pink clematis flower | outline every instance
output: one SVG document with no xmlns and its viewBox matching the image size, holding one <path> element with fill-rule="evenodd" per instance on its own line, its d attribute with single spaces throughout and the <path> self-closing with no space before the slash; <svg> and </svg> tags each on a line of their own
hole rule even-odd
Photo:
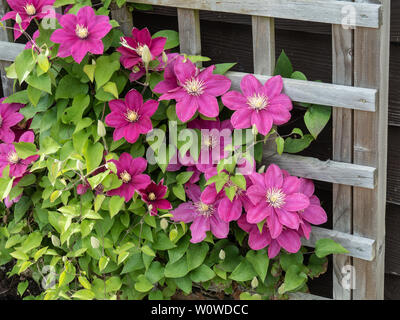
<svg viewBox="0 0 400 320">
<path fill-rule="evenodd" d="M 21 19 L 21 27 L 24 32 L 27 29 L 30 23 L 34 19 L 41 19 L 50 15 L 55 17 L 53 5 L 55 0 L 7 0 L 8 3 L 12 10 L 13 11 L 8 12 L 2 17 L 2 21 L 11 19 L 16 20 L 17 13 Z M 14 26 L 14 39 L 18 39 L 22 33 L 18 24 L 16 23 Z"/>
<path fill-rule="evenodd" d="M 107 194 L 111 196 L 116 195 L 124 197 L 126 202 L 132 199 L 132 198 L 136 190 L 144 189 L 150 184 L 151 180 L 149 176 L 145 174 L 141 174 L 146 170 L 147 165 L 147 161 L 143 158 L 134 158 L 129 154 L 125 152 L 121 154 L 119 160 L 111 160 L 109 161 L 115 163 L 117 170 L 117 174 L 122 181 L 122 185 L 115 189 L 108 191 Z"/>
<path fill-rule="evenodd" d="M 108 126 L 115 128 L 113 135 L 113 139 L 116 141 L 123 137 L 130 143 L 136 142 L 140 134 L 144 134 L 147 133 L 153 129 L 150 117 L 154 114 L 158 107 L 159 103 L 153 100 L 149 100 L 144 103 L 142 95 L 136 90 L 132 89 L 127 94 L 124 100 L 119 99 L 110 101 L 109 105 L 112 112 L 106 116 L 105 121 Z"/>
<path fill-rule="evenodd" d="M 193 173 L 191 177 L 187 183 L 192 184 L 193 184 L 199 181 L 200 179 L 201 172 L 196 168 L 195 162 L 191 156 L 189 151 L 187 151 L 186 156 L 187 157 L 182 157 L 180 153 L 176 152 L 172 157 L 166 169 L 166 171 L 170 172 L 174 172 L 178 171 L 184 166 L 186 166 L 186 171 L 193 171 Z"/>
<path fill-rule="evenodd" d="M 163 181 L 162 179 L 158 185 L 153 181 L 144 189 L 139 190 L 139 194 L 141 195 L 142 199 L 148 206 L 151 215 L 156 216 L 158 209 L 167 210 L 172 209 L 172 205 L 167 199 L 163 199 L 167 192 L 167 186 L 163 185 Z"/>
<path fill-rule="evenodd" d="M 180 55 L 173 55 L 175 56 L 171 56 L 167 57 L 169 58 L 164 70 L 164 80 L 161 81 L 155 86 L 153 91 L 160 94 L 167 93 L 172 90 L 176 90 L 179 88 L 179 84 L 178 79 L 175 73 L 175 65 L 178 61 L 181 62 L 184 60 L 184 56 Z"/>
<path fill-rule="evenodd" d="M 159 37 L 152 39 L 150 32 L 147 28 L 140 30 L 137 28 L 132 28 L 132 37 L 121 37 L 121 47 L 117 48 L 117 51 L 121 53 L 121 57 L 120 60 L 123 66 L 127 69 L 132 69 L 134 66 L 143 67 L 143 61 L 142 59 L 143 49 L 146 45 L 149 49 L 153 60 L 154 59 L 157 58 L 163 51 L 167 39 L 164 37 Z"/>
<path fill-rule="evenodd" d="M 210 120 L 197 119 L 188 123 L 188 128 L 201 130 L 201 146 L 200 155 L 196 165 L 197 169 L 202 172 L 206 172 L 209 168 L 217 165 L 220 160 L 229 156 L 229 152 L 224 150 L 226 146 L 232 143 L 232 127 L 229 120 L 227 120 L 220 122 L 218 119 L 214 121 Z"/>
<path fill-rule="evenodd" d="M 9 208 L 15 203 L 19 202 L 22 196 L 22 192 L 20 195 L 12 199 L 11 200 L 9 195 L 4 199 L 4 203 L 7 208 Z M 14 179 L 12 186 L 14 188 L 19 182 L 26 173 L 24 173 L 24 175 L 18 178 Z"/>
<path fill-rule="evenodd" d="M 257 78 L 252 75 L 246 75 L 241 82 L 241 87 L 242 93 L 235 91 L 231 91 L 225 94 L 222 98 L 222 103 L 230 109 L 235 111 L 232 116 L 231 121 L 234 128 L 241 129 L 251 128 L 253 124 L 262 135 L 267 135 L 271 129 L 273 124 L 277 125 L 281 125 L 289 121 L 291 115 L 289 111 L 292 109 L 292 103 L 289 97 L 281 92 L 283 88 L 283 83 L 281 75 L 270 78 L 263 86 Z"/>
<path fill-rule="evenodd" d="M 55 30 L 49 40 L 60 44 L 59 50 L 57 56 L 62 57 L 67 57 L 71 55 L 76 62 L 80 63 L 87 53 L 90 52 L 94 54 L 103 54 L 104 48 L 102 40 L 112 28 L 108 16 L 96 15 L 94 11 L 91 7 L 87 6 L 80 9 L 76 15 L 70 14 L 65 14 L 59 19 L 59 23 L 64 28 Z"/>
<path fill-rule="evenodd" d="M 15 136 L 14 132 L 10 129 L 24 119 L 24 117 L 22 114 L 18 113 L 19 109 L 23 107 L 23 104 L 13 103 L 9 104 L 1 102 L 5 99 L 1 97 L 0 102 L 0 140 L 6 143 L 10 143 L 14 142 Z"/>
<path fill-rule="evenodd" d="M 271 163 L 265 174 L 253 173 L 250 178 L 254 184 L 248 188 L 246 194 L 254 206 L 247 211 L 247 220 L 249 223 L 256 224 L 266 219 L 266 224 L 270 231 L 272 239 L 276 239 L 281 234 L 284 229 L 288 228 L 296 230 L 299 228 L 301 220 L 297 212 L 306 209 L 310 204 L 309 197 L 299 192 L 300 182 L 299 178 L 291 176 L 284 177 L 284 174 L 277 165 Z"/>
<path fill-rule="evenodd" d="M 192 118 L 197 111 L 207 117 L 217 117 L 219 113 L 219 109 L 217 97 L 222 95 L 230 89 L 231 82 L 228 78 L 222 75 L 216 75 L 212 73 L 216 66 L 211 66 L 201 71 L 188 59 L 185 61 L 181 59 L 176 59 L 174 66 L 174 71 L 176 78 L 172 77 L 168 78 L 168 82 L 164 82 L 163 85 L 159 86 L 157 92 L 165 91 L 166 87 L 173 88 L 169 90 L 160 97 L 160 100 L 169 100 L 174 99 L 177 101 L 176 108 L 177 116 L 182 122 L 186 122 Z"/>
<path fill-rule="evenodd" d="M 28 157 L 24 159 L 19 158 L 16 152 L 14 145 L 11 143 L 4 143 L 0 145 L 0 173 L 8 164 L 10 167 L 9 174 L 11 175 L 9 176 L 18 178 L 23 176 L 27 170 L 28 166 L 39 158 L 39 155 L 35 155 Z M 34 133 L 31 131 L 26 131 L 20 138 L 18 142 L 23 142 L 34 143 Z"/>
<path fill-rule="evenodd" d="M 226 238 L 229 232 L 229 223 L 222 220 L 219 216 L 217 209 L 220 200 L 217 200 L 213 203 L 206 204 L 200 200 L 201 194 L 200 186 L 192 184 L 193 185 L 187 185 L 187 194 L 191 201 L 179 205 L 175 210 L 170 212 L 173 214 L 172 221 L 181 221 L 185 223 L 193 222 L 190 227 L 192 236 L 191 243 L 197 243 L 202 241 L 205 239 L 207 231 L 211 231 L 215 237 L 222 239 L 222 238 Z"/>
<path fill-rule="evenodd" d="M 249 233 L 248 243 L 251 249 L 256 250 L 260 250 L 268 246 L 268 255 L 271 259 L 278 255 L 282 247 L 283 248 L 290 253 L 295 253 L 299 251 L 301 247 L 300 234 L 294 230 L 288 229 L 283 230 L 277 238 L 275 239 L 272 238 L 269 230 L 264 223 L 263 228 L 261 234 L 257 225 L 248 223 L 245 215 L 242 215 L 238 221 L 238 224 L 241 229 Z"/>
<path fill-rule="evenodd" d="M 318 197 L 314 195 L 315 188 L 312 180 L 301 178 L 299 191 L 308 197 L 309 197 L 310 205 L 305 209 L 298 212 L 301 219 L 299 231 L 305 238 L 309 239 L 311 231 L 311 224 L 316 225 L 321 225 L 327 221 L 327 215 L 325 211 L 321 206 Z"/>
</svg>

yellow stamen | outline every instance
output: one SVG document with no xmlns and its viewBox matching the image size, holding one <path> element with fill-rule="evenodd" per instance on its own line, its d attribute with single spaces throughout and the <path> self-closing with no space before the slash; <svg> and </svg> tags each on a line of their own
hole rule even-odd
<svg viewBox="0 0 400 320">
<path fill-rule="evenodd" d="M 26 13 L 28 14 L 26 15 L 32 16 L 36 14 L 36 9 L 33 4 L 27 4 L 24 8 Z"/>
<path fill-rule="evenodd" d="M 265 109 L 268 105 L 268 97 L 262 94 L 258 94 L 258 93 L 250 97 L 248 97 L 247 102 L 247 103 L 252 109 L 256 110 L 260 110 Z"/>
<path fill-rule="evenodd" d="M 132 110 L 127 110 L 127 113 L 125 115 L 126 119 L 130 122 L 136 122 L 138 119 L 138 113 Z"/>
<path fill-rule="evenodd" d="M 156 199 L 156 195 L 152 192 L 150 194 L 149 192 L 148 198 L 150 201 L 154 201 Z"/>
<path fill-rule="evenodd" d="M 17 153 L 12 151 L 12 152 L 9 153 L 7 157 L 8 162 L 13 163 L 11 164 L 15 164 L 18 163 L 19 159 L 18 155 L 17 154 Z"/>
<path fill-rule="evenodd" d="M 194 78 L 191 79 L 186 81 L 183 87 L 186 91 L 189 94 L 195 96 L 199 96 L 203 94 L 205 88 L 205 84 L 204 81 Z"/>
<path fill-rule="evenodd" d="M 89 35 L 88 28 L 83 25 L 76 25 L 76 27 L 75 31 L 77 36 L 81 39 L 86 39 L 88 36 Z"/>
<path fill-rule="evenodd" d="M 127 183 L 131 180 L 131 176 L 126 170 L 124 171 L 120 174 L 120 178 L 122 179 L 123 183 Z"/>
<path fill-rule="evenodd" d="M 281 208 L 285 203 L 285 194 L 280 190 L 282 189 L 272 188 L 270 189 L 268 189 L 266 196 L 266 200 L 269 204 L 271 206 L 275 208 Z"/>
</svg>

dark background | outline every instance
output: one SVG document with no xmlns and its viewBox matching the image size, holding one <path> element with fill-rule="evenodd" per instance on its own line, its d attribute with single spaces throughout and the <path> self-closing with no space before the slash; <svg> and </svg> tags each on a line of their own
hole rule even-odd
<svg viewBox="0 0 400 320">
<path fill-rule="evenodd" d="M 389 126 L 387 200 L 386 236 L 385 299 L 400 299 L 400 160 L 400 46 L 400 1 L 392 1 L 391 36 Z M 295 69 L 304 73 L 309 80 L 321 80 L 325 82 L 332 82 L 332 47 L 331 26 L 327 24 L 313 23 L 279 19 L 275 19 L 276 33 L 276 51 L 277 57 L 283 48 L 289 57 Z M 233 70 L 252 73 L 253 69 L 251 16 L 200 11 L 202 55 L 211 58 L 213 63 L 238 62 Z M 152 11 L 134 11 L 133 16 L 135 26 L 139 28 L 148 27 L 152 33 L 164 29 L 173 29 L 178 31 L 176 8 L 154 7 Z M 305 153 L 323 160 L 331 158 L 332 154 L 332 127 L 330 123 L 317 139 Z M 319 278 L 312 281 L 310 292 L 328 297 L 332 297 L 332 272 L 329 268 L 327 273 Z M 327 183 L 318 183 L 318 195 L 322 200 L 324 207 L 331 217 L 332 205 L 331 195 L 332 185 Z M 301 118 L 297 125 L 301 125 Z"/>
</svg>

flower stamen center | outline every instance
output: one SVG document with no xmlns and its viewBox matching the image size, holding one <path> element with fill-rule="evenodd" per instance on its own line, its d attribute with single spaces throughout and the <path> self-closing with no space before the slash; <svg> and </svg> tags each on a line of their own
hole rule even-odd
<svg viewBox="0 0 400 320">
<path fill-rule="evenodd" d="M 36 14 L 36 9 L 34 5 L 32 4 L 27 4 L 24 8 L 27 15 L 32 16 Z"/>
<path fill-rule="evenodd" d="M 189 95 L 198 96 L 202 95 L 204 92 L 205 86 L 205 82 L 196 78 L 192 78 L 188 80 L 187 80 L 183 86 L 183 87 L 185 90 Z"/>
<path fill-rule="evenodd" d="M 281 208 L 285 203 L 285 195 L 282 191 L 281 189 L 275 188 L 269 188 L 266 195 L 266 200 L 269 204 L 271 206 L 275 208 Z"/>
<path fill-rule="evenodd" d="M 211 135 L 204 135 L 203 138 L 203 144 L 206 148 L 207 149 L 212 149 L 216 147 L 217 145 L 217 138 Z"/>
<path fill-rule="evenodd" d="M 121 180 L 122 178 L 123 183 L 129 183 L 127 182 L 131 181 L 131 176 L 125 169 L 120 175 Z"/>
<path fill-rule="evenodd" d="M 75 32 L 77 36 L 81 39 L 86 39 L 88 36 L 89 35 L 88 28 L 83 25 L 78 25 L 80 24 L 76 25 Z"/>
<path fill-rule="evenodd" d="M 266 108 L 268 105 L 269 104 L 268 97 L 263 94 L 261 94 L 257 93 L 247 99 L 247 103 L 250 107 L 251 108 L 258 111 L 258 110 L 262 110 Z"/>
<path fill-rule="evenodd" d="M 127 120 L 127 121 L 132 122 L 132 123 L 137 121 L 139 117 L 138 113 L 132 110 L 127 110 L 126 114 L 125 115 L 125 116 Z"/>
<path fill-rule="evenodd" d="M 14 164 L 18 163 L 19 159 L 19 158 L 16 152 L 12 151 L 8 154 L 7 158 L 8 162 Z"/>
<path fill-rule="evenodd" d="M 150 194 L 149 192 L 148 198 L 150 201 L 154 201 L 156 199 L 156 195 L 152 192 Z"/>
<path fill-rule="evenodd" d="M 196 209 L 199 214 L 206 217 L 207 218 L 212 216 L 214 212 L 214 208 L 213 205 L 209 205 L 204 203 L 200 201 L 195 204 Z"/>
</svg>

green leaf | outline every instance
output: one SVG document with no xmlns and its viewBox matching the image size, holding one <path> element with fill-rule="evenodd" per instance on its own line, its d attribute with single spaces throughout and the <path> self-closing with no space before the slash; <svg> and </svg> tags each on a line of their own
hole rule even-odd
<svg viewBox="0 0 400 320">
<path fill-rule="evenodd" d="M 230 69 L 234 67 L 237 63 L 222 63 L 220 64 L 215 64 L 215 68 L 213 72 L 215 74 L 220 74 L 222 75 L 229 71 Z"/>
<path fill-rule="evenodd" d="M 189 271 L 195 269 L 201 265 L 204 261 L 208 252 L 209 247 L 208 244 L 203 242 L 204 243 L 193 244 L 191 243 L 187 251 L 187 259 L 188 267 Z"/>
<path fill-rule="evenodd" d="M 201 282 L 205 282 L 210 280 L 214 278 L 216 274 L 215 273 L 214 271 L 207 266 L 203 264 L 194 270 L 190 272 L 190 277 L 193 282 L 197 282 L 197 283 Z"/>
<path fill-rule="evenodd" d="M 21 297 L 22 297 L 28 287 L 29 283 L 28 280 L 26 280 L 24 281 L 19 283 L 17 289 L 18 292 Z"/>
<path fill-rule="evenodd" d="M 19 158 L 24 159 L 37 154 L 38 152 L 36 147 L 35 144 L 26 142 L 15 142 L 13 143 L 16 151 Z"/>
<path fill-rule="evenodd" d="M 48 136 L 47 136 L 43 139 L 42 139 L 40 147 L 40 154 L 48 155 L 56 152 L 61 148 L 60 144 L 55 141 L 52 137 Z"/>
<path fill-rule="evenodd" d="M 135 284 L 135 289 L 140 292 L 146 292 L 150 291 L 153 287 L 153 284 L 144 276 L 146 275 L 139 275 Z"/>
<path fill-rule="evenodd" d="M 165 50 L 177 47 L 178 46 L 179 46 L 179 33 L 173 30 L 162 30 L 160 31 L 155 33 L 152 37 L 153 39 L 159 37 L 164 37 L 167 39 L 166 43 L 164 47 Z"/>
<path fill-rule="evenodd" d="M 122 198 L 118 196 L 112 196 L 109 202 L 109 207 L 110 217 L 113 218 L 121 209 L 124 204 L 124 198 Z"/>
<path fill-rule="evenodd" d="M 106 256 L 101 256 L 100 260 L 99 261 L 99 270 L 102 271 L 106 268 L 110 260 L 110 258 Z"/>
<path fill-rule="evenodd" d="M 231 186 L 229 187 L 225 187 L 224 190 L 226 195 L 230 200 L 232 202 L 236 194 L 236 190 L 235 186 Z"/>
<path fill-rule="evenodd" d="M 283 155 L 282 154 L 284 150 L 285 140 L 281 137 L 280 136 L 275 139 L 275 140 L 277 147 L 277 151 L 279 155 Z"/>
<path fill-rule="evenodd" d="M 32 105 L 37 106 L 38 103 L 40 99 L 42 92 L 42 91 L 33 87 L 29 85 L 28 84 L 27 91 L 27 92 L 29 100 L 32 104 Z"/>
<path fill-rule="evenodd" d="M 188 263 L 186 257 L 182 257 L 181 259 L 173 263 L 169 262 L 166 264 L 165 269 L 165 277 L 172 278 L 177 278 L 184 277 L 189 271 L 188 267 Z"/>
<path fill-rule="evenodd" d="M 190 294 L 192 291 L 192 282 L 191 278 L 187 275 L 187 276 L 180 278 L 175 278 L 174 281 L 178 288 L 182 290 L 185 294 Z"/>
<path fill-rule="evenodd" d="M 245 259 L 234 269 L 229 278 L 236 281 L 247 281 L 251 280 L 257 275 L 253 268 L 251 263 L 247 260 Z"/>
<path fill-rule="evenodd" d="M 25 253 L 27 253 L 31 250 L 38 247 L 41 243 L 43 238 L 40 232 L 39 231 L 35 231 L 28 236 L 22 244 L 20 250 L 21 250 Z"/>
<path fill-rule="evenodd" d="M 57 100 L 63 98 L 73 98 L 79 95 L 86 95 L 88 91 L 88 85 L 80 82 L 80 80 L 68 74 L 63 77 L 59 82 L 57 86 L 55 98 Z"/>
<path fill-rule="evenodd" d="M 89 142 L 86 149 L 83 154 L 86 160 L 87 172 L 91 172 L 99 166 L 102 161 L 103 157 L 104 148 L 102 144 L 98 142 L 94 144 L 93 144 Z"/>
<path fill-rule="evenodd" d="M 278 59 L 276 65 L 274 73 L 274 75 L 280 75 L 285 78 L 290 78 L 293 72 L 293 67 L 288 57 L 284 51 L 283 49 Z"/>
<path fill-rule="evenodd" d="M 280 264 L 283 270 L 286 271 L 293 265 L 299 265 L 299 266 L 303 265 L 303 259 L 304 261 L 303 253 L 300 251 L 296 253 L 282 253 L 280 256 Z"/>
<path fill-rule="evenodd" d="M 110 81 L 103 86 L 103 90 L 106 92 L 111 93 L 114 97 L 118 99 L 118 91 L 117 87 L 115 83 Z"/>
<path fill-rule="evenodd" d="M 292 73 L 291 77 L 292 79 L 301 80 L 307 81 L 307 79 L 305 75 L 303 73 L 299 71 L 296 71 Z"/>
<path fill-rule="evenodd" d="M 300 139 L 287 138 L 285 141 L 284 150 L 284 152 L 289 153 L 297 153 L 302 151 L 308 147 L 314 139 L 311 134 L 306 134 Z"/>
<path fill-rule="evenodd" d="M 180 200 L 185 201 L 186 201 L 186 194 L 183 185 L 179 184 L 173 186 L 172 190 L 175 196 L 179 198 Z"/>
<path fill-rule="evenodd" d="M 47 57 L 44 53 L 40 53 L 37 58 L 37 61 L 39 66 L 41 70 L 45 73 L 49 70 L 50 66 L 50 64 Z"/>
<path fill-rule="evenodd" d="M 241 174 L 236 174 L 235 176 L 231 176 L 230 178 L 233 183 L 241 189 L 244 190 L 246 190 L 246 181 L 245 177 Z"/>
<path fill-rule="evenodd" d="M 72 295 L 72 297 L 80 300 L 93 300 L 95 297 L 95 293 L 92 291 L 87 289 L 83 289 L 76 292 Z"/>
<path fill-rule="evenodd" d="M 4 103 L 15 103 L 28 104 L 29 102 L 28 94 L 27 90 L 21 90 L 23 91 L 19 91 L 7 97 L 3 102 Z"/>
<path fill-rule="evenodd" d="M 294 265 L 290 266 L 285 275 L 283 292 L 286 292 L 293 291 L 301 287 L 307 280 L 307 275 L 304 271 L 302 267 L 297 265 Z"/>
<path fill-rule="evenodd" d="M 188 55 L 187 58 L 194 63 L 200 62 L 204 62 L 212 60 L 208 57 L 206 57 L 198 55 Z"/>
<path fill-rule="evenodd" d="M 177 175 L 176 178 L 177 183 L 182 185 L 189 181 L 189 180 L 192 176 L 194 172 L 192 171 L 185 171 L 187 172 L 182 172 Z"/>
<path fill-rule="evenodd" d="M 96 88 L 99 88 L 106 84 L 111 78 L 114 72 L 118 70 L 119 70 L 120 66 L 119 57 L 121 55 L 117 52 L 109 56 L 104 55 L 100 57 L 96 60 L 95 77 L 96 84 Z"/>
<path fill-rule="evenodd" d="M 320 133 L 324 128 L 330 119 L 331 115 L 331 107 L 322 106 L 318 105 L 312 105 L 307 111 L 305 115 L 304 116 L 304 121 L 308 129 L 314 138 L 315 139 L 317 138 Z"/>
<path fill-rule="evenodd" d="M 145 245 L 140 248 L 142 252 L 149 256 L 155 257 L 156 255 L 155 253 L 149 246 Z"/>
<path fill-rule="evenodd" d="M 265 279 L 267 274 L 269 263 L 269 259 L 267 253 L 267 252 L 264 248 L 264 250 L 253 251 L 253 250 L 249 251 L 246 255 L 246 258 L 250 263 L 260 278 L 263 283 Z"/>
<path fill-rule="evenodd" d="M 83 66 L 83 70 L 90 80 L 92 83 L 94 80 L 94 76 L 96 65 L 94 64 L 88 65 L 90 64 Z"/>
<path fill-rule="evenodd" d="M 26 80 L 30 73 L 33 69 L 36 63 L 32 49 L 28 49 L 23 51 L 16 57 L 15 62 L 15 71 L 16 71 L 19 82 L 22 83 Z"/>
<path fill-rule="evenodd" d="M 327 238 L 325 239 L 320 239 L 316 242 L 315 249 L 315 253 L 317 257 L 321 258 L 325 257 L 330 254 L 344 254 L 349 253 L 349 251 L 343 247 L 343 246 L 331 239 Z"/>
<path fill-rule="evenodd" d="M 40 75 L 42 76 L 37 76 L 35 73 L 31 73 L 26 80 L 27 83 L 31 86 L 39 90 L 44 91 L 50 94 L 52 93 L 51 90 L 51 81 L 50 77 L 47 73 Z"/>
</svg>

